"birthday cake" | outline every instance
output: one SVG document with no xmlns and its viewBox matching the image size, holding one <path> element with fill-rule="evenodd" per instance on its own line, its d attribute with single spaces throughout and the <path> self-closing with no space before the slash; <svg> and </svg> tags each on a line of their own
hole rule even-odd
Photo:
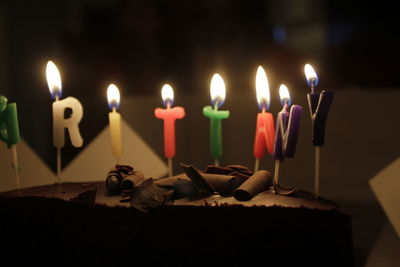
<svg viewBox="0 0 400 267">
<path fill-rule="evenodd" d="M 336 203 L 321 197 L 316 198 L 311 192 L 274 185 L 268 171 L 253 172 L 239 165 L 220 167 L 210 166 L 202 172 L 194 166 L 181 164 L 185 173 L 162 179 L 145 178 L 143 174 L 129 166 L 118 165 L 110 171 L 105 182 L 87 183 L 68 183 L 36 187 L 0 193 L 0 228 L 2 260 L 12 259 L 14 263 L 46 263 L 73 266 L 79 265 L 108 266 L 137 265 L 189 266 L 198 265 L 209 266 L 217 265 L 228 266 L 261 264 L 266 265 L 288 265 L 299 264 L 309 266 L 353 266 L 353 251 L 351 218 L 342 212 Z"/>
</svg>

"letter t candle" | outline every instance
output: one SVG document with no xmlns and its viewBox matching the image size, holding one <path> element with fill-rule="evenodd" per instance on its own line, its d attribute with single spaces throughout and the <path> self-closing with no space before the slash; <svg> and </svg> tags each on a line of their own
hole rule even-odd
<svg viewBox="0 0 400 267">
<path fill-rule="evenodd" d="M 162 88 L 161 92 L 163 103 L 166 108 L 164 109 L 160 108 L 156 108 L 154 112 L 156 118 L 164 120 L 164 153 L 168 161 L 168 171 L 169 177 L 173 175 L 172 159 L 175 155 L 175 123 L 176 119 L 182 119 L 185 115 L 185 111 L 183 107 L 177 106 L 172 108 L 174 101 L 174 93 L 172 88 L 169 84 L 165 84 Z"/>
<path fill-rule="evenodd" d="M 320 93 L 316 93 L 316 87 L 318 84 L 318 78 L 316 73 L 310 64 L 306 64 L 304 68 L 305 73 L 308 85 L 311 89 L 311 93 L 307 94 L 307 96 L 312 125 L 312 142 L 315 148 L 315 187 L 314 185 L 315 195 L 318 197 L 320 194 L 320 147 L 324 146 L 325 126 L 326 122 L 328 113 L 334 96 L 333 92 L 327 91 L 323 91 Z"/>
<path fill-rule="evenodd" d="M 117 165 L 119 162 L 119 158 L 121 157 L 122 153 L 121 129 L 121 116 L 119 112 L 116 111 L 119 109 L 120 101 L 120 94 L 118 88 L 113 84 L 108 85 L 107 94 L 108 104 L 111 111 L 109 114 L 109 123 L 111 143 L 112 148 L 112 152 L 116 160 Z"/>
<path fill-rule="evenodd" d="M 263 157 L 265 152 L 265 148 L 267 147 L 268 153 L 272 154 L 274 145 L 274 135 L 275 137 L 274 122 L 273 115 L 267 111 L 270 105 L 270 97 L 269 86 L 266 74 L 263 68 L 259 66 L 257 71 L 256 78 L 256 90 L 257 100 L 260 111 L 257 115 L 256 131 L 255 135 L 253 152 L 255 159 L 255 171 L 258 171 L 259 167 L 259 159 Z"/>
<path fill-rule="evenodd" d="M 203 115 L 210 119 L 210 137 L 211 155 L 214 160 L 214 165 L 219 167 L 219 160 L 222 156 L 223 152 L 222 143 L 222 131 L 221 120 L 229 117 L 230 113 L 226 110 L 222 111 L 218 110 L 219 106 L 220 108 L 224 102 L 225 98 L 226 90 L 224 82 L 221 76 L 217 73 L 213 75 L 210 86 L 211 102 L 212 106 L 205 106 L 203 109 Z"/>
</svg>

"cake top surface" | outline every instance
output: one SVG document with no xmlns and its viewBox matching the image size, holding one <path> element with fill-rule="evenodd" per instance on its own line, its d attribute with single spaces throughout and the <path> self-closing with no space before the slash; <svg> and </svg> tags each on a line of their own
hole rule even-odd
<svg viewBox="0 0 400 267">
<path fill-rule="evenodd" d="M 311 192 L 300 190 L 289 196 L 276 194 L 271 190 L 267 190 L 258 194 L 248 201 L 238 201 L 232 196 L 223 196 L 216 194 L 201 197 L 191 198 L 182 198 L 174 200 L 166 205 L 181 206 L 216 206 L 239 205 L 249 207 L 257 206 L 264 207 L 270 207 L 275 206 L 295 208 L 302 207 L 310 209 L 330 210 L 335 209 L 339 209 L 339 205 L 332 201 L 320 197 L 316 199 Z M 102 205 L 110 207 L 131 207 L 130 199 L 124 199 L 119 195 L 110 195 L 103 181 L 88 183 L 65 183 L 58 185 L 48 185 L 28 188 L 0 193 L 0 197 L 33 197 L 56 198 L 68 201 L 74 201 Z"/>
</svg>

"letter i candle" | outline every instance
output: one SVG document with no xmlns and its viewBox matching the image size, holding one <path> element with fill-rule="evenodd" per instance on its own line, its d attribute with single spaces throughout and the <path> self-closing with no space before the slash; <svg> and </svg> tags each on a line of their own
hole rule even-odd
<svg viewBox="0 0 400 267">
<path fill-rule="evenodd" d="M 315 195 L 318 197 L 320 194 L 320 147 L 324 146 L 325 126 L 326 122 L 328 113 L 334 96 L 333 92 L 323 90 L 321 93 L 316 92 L 316 88 L 318 84 L 318 78 L 316 73 L 310 64 L 306 64 L 304 68 L 305 74 L 307 81 L 308 85 L 311 89 L 311 93 L 307 94 L 308 101 L 310 114 L 312 125 L 312 142 L 315 149 L 315 186 L 314 184 Z"/>
<path fill-rule="evenodd" d="M 221 120 L 228 118 L 230 114 L 228 110 L 218 110 L 222 105 L 224 103 L 226 91 L 225 84 L 221 76 L 217 73 L 213 75 L 210 86 L 211 102 L 211 106 L 205 106 L 203 109 L 203 115 L 210 119 L 210 140 L 211 156 L 214 160 L 214 165 L 219 167 L 219 160 L 222 156 L 223 152 L 222 141 L 222 129 Z"/>
<path fill-rule="evenodd" d="M 51 95 L 54 100 L 52 107 L 53 115 L 53 141 L 54 145 L 57 149 L 57 183 L 60 183 L 61 167 L 61 148 L 64 146 L 65 136 L 64 132 L 66 128 L 70 136 L 71 142 L 74 147 L 80 147 L 84 144 L 79 129 L 79 124 L 83 116 L 83 108 L 79 100 L 73 97 L 68 97 L 60 101 L 62 95 L 61 76 L 56 66 L 52 61 L 48 61 L 46 69 L 46 74 L 48 85 Z M 70 109 L 72 113 L 69 118 L 65 118 L 65 109 Z"/>
<path fill-rule="evenodd" d="M 117 165 L 118 163 L 123 151 L 122 149 L 121 130 L 121 116 L 118 111 L 120 103 L 120 94 L 117 86 L 113 84 L 109 84 L 107 91 L 107 98 L 109 107 L 111 111 L 109 114 L 109 123 L 112 153 L 116 160 Z"/>
<path fill-rule="evenodd" d="M 20 187 L 20 178 L 19 174 L 20 170 L 18 162 L 18 158 L 16 145 L 20 140 L 18 120 L 16 103 L 9 103 L 6 97 L 0 95 L 0 140 L 6 143 L 8 148 L 10 148 L 12 153 L 12 165 L 15 172 L 16 186 L 18 190 Z"/>
<path fill-rule="evenodd" d="M 277 114 L 276 129 L 273 156 L 275 160 L 274 185 L 279 185 L 279 168 L 280 162 L 284 160 L 286 156 L 287 157 L 294 157 L 299 131 L 301 114 L 302 112 L 302 107 L 298 105 L 294 105 L 289 109 L 291 103 L 291 99 L 287 88 L 283 83 L 279 89 L 280 99 L 281 97 L 281 103 L 283 107 L 281 111 Z"/>
<path fill-rule="evenodd" d="M 270 106 L 270 97 L 269 86 L 266 74 L 263 68 L 259 66 L 257 71 L 256 78 L 256 90 L 257 100 L 260 111 L 257 115 L 256 130 L 255 134 L 253 152 L 255 159 L 255 171 L 258 171 L 259 167 L 259 161 L 264 155 L 266 148 L 269 154 L 273 154 L 275 132 L 273 115 L 267 111 Z"/>
<path fill-rule="evenodd" d="M 164 152 L 165 156 L 168 160 L 168 175 L 171 176 L 173 175 L 173 169 L 172 160 L 175 155 L 175 123 L 176 119 L 182 119 L 185 115 L 185 111 L 183 107 L 177 106 L 172 108 L 174 101 L 174 93 L 172 88 L 169 84 L 165 84 L 162 88 L 161 92 L 163 103 L 166 108 L 164 109 L 160 108 L 156 108 L 154 112 L 156 118 L 164 120 Z"/>
</svg>

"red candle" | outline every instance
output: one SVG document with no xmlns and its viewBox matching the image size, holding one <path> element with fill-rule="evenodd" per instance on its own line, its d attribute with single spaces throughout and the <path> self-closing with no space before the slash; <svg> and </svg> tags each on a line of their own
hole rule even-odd
<svg viewBox="0 0 400 267">
<path fill-rule="evenodd" d="M 257 100 L 259 107 L 261 111 L 257 115 L 257 119 L 255 136 L 254 143 L 253 153 L 256 160 L 255 163 L 255 171 L 257 171 L 259 167 L 259 159 L 263 157 L 266 149 L 270 154 L 272 154 L 274 146 L 275 131 L 273 115 L 267 111 L 270 105 L 270 98 L 269 87 L 267 77 L 265 72 L 263 68 L 259 66 L 257 71 L 256 80 L 256 86 Z"/>
<path fill-rule="evenodd" d="M 154 113 L 156 118 L 164 120 L 164 150 L 165 156 L 169 159 L 168 163 L 169 167 L 169 175 L 172 176 L 172 159 L 175 155 L 175 123 L 176 119 L 182 119 L 185 115 L 185 111 L 183 107 L 173 107 L 174 95 L 173 90 L 171 86 L 167 84 L 165 84 L 162 89 L 162 95 L 163 103 L 166 108 L 156 108 Z"/>
</svg>

